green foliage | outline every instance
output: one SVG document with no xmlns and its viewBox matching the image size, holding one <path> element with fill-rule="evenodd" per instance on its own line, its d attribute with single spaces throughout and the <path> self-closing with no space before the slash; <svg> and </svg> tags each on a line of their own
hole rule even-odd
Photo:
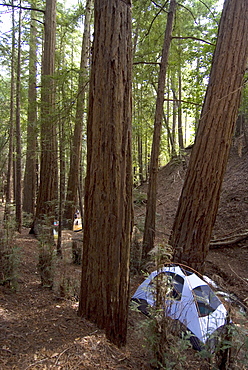
<svg viewBox="0 0 248 370">
<path fill-rule="evenodd" d="M 186 146 L 193 139 L 203 100 L 213 52 L 220 12 L 216 7 L 217 0 L 184 0 L 178 3 L 169 60 L 165 98 L 164 110 L 167 123 L 163 127 L 161 143 L 160 165 L 164 165 L 171 157 L 179 151 L 178 140 L 177 121 L 180 108 L 183 114 L 183 131 Z M 169 1 L 134 0 L 132 9 L 133 19 L 133 45 L 134 53 L 133 76 L 133 160 L 135 184 L 146 182 L 152 143 L 157 82 Z M 63 121 L 64 154 L 65 160 L 69 162 L 72 134 L 75 121 L 77 91 L 82 40 L 82 28 L 85 10 L 85 1 L 69 8 L 62 1 L 57 3 L 56 63 L 56 110 L 55 115 L 58 120 L 58 133 Z M 9 111 L 11 51 L 11 30 L 3 30 L 0 34 L 0 52 L 2 65 L 5 69 L 0 82 L 1 100 L 0 109 L 2 120 L 0 136 L 7 137 L 6 129 L 9 122 Z M 26 133 L 28 98 L 29 58 L 29 43 L 31 15 L 30 11 L 26 10 L 22 12 L 22 28 L 21 113 L 23 155 L 26 148 Z M 37 28 L 37 103 L 40 108 L 40 85 L 42 44 L 42 36 L 44 29 L 42 12 L 35 12 L 35 24 Z M 179 107 L 178 102 L 173 104 L 172 100 L 179 95 L 179 73 L 182 78 L 182 102 Z M 84 129 L 84 138 L 82 146 L 83 160 L 86 152 L 86 133 Z M 35 7 L 39 8 L 44 10 L 44 2 L 36 2 Z M 6 158 L 7 149 L 1 158 Z M 89 72 L 85 82 L 89 82 Z M 37 134 L 39 146 L 39 134 Z M 172 141 L 174 146 L 172 151 Z"/>
<path fill-rule="evenodd" d="M 233 323 L 229 322 L 225 327 L 221 328 L 212 334 L 201 352 L 196 352 L 196 357 L 206 360 L 209 362 L 212 370 L 243 369 L 247 369 L 248 363 L 248 333 L 245 325 L 237 325 Z M 244 322 L 248 321 L 244 316 Z"/>
<path fill-rule="evenodd" d="M 183 135 L 186 147 L 193 140 L 197 128 L 208 79 L 217 33 L 218 23 L 220 16 L 220 10 L 216 8 L 217 0 L 200 1 L 196 0 L 189 0 L 178 3 L 177 8 L 167 71 L 167 89 L 165 96 L 164 112 L 167 123 L 164 125 L 161 140 L 160 165 L 166 164 L 170 158 L 179 152 L 178 137 L 178 123 L 179 111 L 182 112 Z M 133 99 L 134 103 L 133 116 L 133 159 L 135 171 L 135 183 L 143 182 L 149 163 L 149 157 L 152 143 L 157 81 L 168 8 L 169 2 L 153 2 L 145 1 L 133 1 L 133 29 L 134 57 L 133 80 Z M 177 101 L 181 93 L 181 103 Z"/>
<path fill-rule="evenodd" d="M 0 172 L 2 176 L 2 173 L 7 161 L 8 149 L 8 141 L 9 119 L 9 96 L 10 90 L 9 81 L 5 79 L 1 75 L 0 80 L 0 113 L 1 119 L 0 140 L 0 154 L 1 152 L 0 161 Z M 4 181 L 4 179 L 1 180 Z"/>
<path fill-rule="evenodd" d="M 181 370 L 185 368 L 187 364 L 187 350 L 191 348 L 191 345 L 189 339 L 190 334 L 183 330 L 182 326 L 179 321 L 170 319 L 165 313 L 167 308 L 159 308 L 163 306 L 165 301 L 170 305 L 170 298 L 168 298 L 171 287 L 169 279 L 167 279 L 167 284 L 162 278 L 162 273 L 156 282 L 155 293 L 157 298 L 157 302 L 163 302 L 163 305 L 156 305 L 158 306 L 149 308 L 149 312 L 150 316 L 143 322 L 140 329 L 148 348 L 151 353 L 152 360 L 151 363 L 155 368 L 164 369 L 176 369 Z"/>
<path fill-rule="evenodd" d="M 173 258 L 173 250 L 171 246 L 165 242 L 164 241 L 159 244 L 155 245 L 155 246 L 149 253 L 150 258 L 156 270 L 157 270 L 166 264 L 171 263 Z"/>
<path fill-rule="evenodd" d="M 133 189 L 133 193 L 134 203 L 137 205 L 142 205 L 146 204 L 147 198 L 147 194 L 143 192 L 138 189 Z"/>
<path fill-rule="evenodd" d="M 44 287 L 51 288 L 53 287 L 54 271 L 54 264 L 55 256 L 54 247 L 52 244 L 48 243 L 40 242 L 39 249 L 39 261 L 37 266 L 40 273 L 41 281 L 41 285 Z"/>
<path fill-rule="evenodd" d="M 149 316 L 142 323 L 140 327 L 141 334 L 145 339 L 147 347 L 151 354 L 153 366 L 160 369 L 188 369 L 188 360 L 194 358 L 195 364 L 201 363 L 201 369 L 222 370 L 236 369 L 243 370 L 247 369 L 248 363 L 248 332 L 245 324 L 247 321 L 245 316 L 243 322 L 240 326 L 229 321 L 225 326 L 221 327 L 210 336 L 205 344 L 201 345 L 201 351 L 192 350 L 190 339 L 193 335 L 177 320 L 173 320 L 165 315 L 167 308 L 174 299 L 170 295 L 171 285 L 170 277 L 158 276 L 154 285 L 154 294 L 156 297 L 156 307 L 148 307 Z M 130 309 L 137 310 L 138 305 L 133 302 Z M 242 320 L 238 319 L 241 324 Z"/>
<path fill-rule="evenodd" d="M 69 262 L 65 260 L 59 262 L 63 267 L 62 272 L 60 275 L 56 277 L 54 285 L 54 288 L 59 297 L 63 298 L 64 299 L 68 299 L 74 301 L 78 301 L 79 297 L 80 287 L 80 282 L 79 275 L 77 274 L 71 274 L 71 272 L 68 268 L 68 266 Z"/>
<path fill-rule="evenodd" d="M 33 214 L 25 212 L 23 214 L 23 226 L 29 228 L 32 226 L 33 218 Z"/>
<path fill-rule="evenodd" d="M 38 234 L 39 246 L 39 260 L 37 266 L 40 273 L 41 280 L 41 284 L 43 287 L 52 288 L 53 286 L 54 274 L 55 270 L 54 266 L 56 254 L 56 250 L 54 240 L 53 234 L 53 230 L 51 226 L 52 224 L 50 217 L 45 217 L 45 215 L 43 220 L 39 220 L 39 230 Z"/>
<path fill-rule="evenodd" d="M 14 244 L 14 223 L 12 219 L 8 216 L 8 221 L 5 221 L 5 228 L 0 231 L 0 285 L 3 285 L 16 291 L 18 287 L 18 276 L 19 256 L 19 252 L 18 248 Z"/>
<path fill-rule="evenodd" d="M 7 245 L 3 246 L 1 241 L 0 252 L 0 267 L 1 271 L 0 276 L 0 285 L 3 285 L 8 287 L 16 291 L 18 287 L 18 277 L 19 255 L 18 257 L 19 250 L 15 246 L 11 246 Z"/>
</svg>

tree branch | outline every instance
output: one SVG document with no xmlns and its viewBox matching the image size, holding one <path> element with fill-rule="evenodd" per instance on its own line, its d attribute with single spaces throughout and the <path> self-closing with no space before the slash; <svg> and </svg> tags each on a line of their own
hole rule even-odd
<svg viewBox="0 0 248 370">
<path fill-rule="evenodd" d="M 196 103 L 191 101 L 184 100 L 180 100 L 180 101 L 177 99 L 169 99 L 165 98 L 164 101 L 168 101 L 175 102 L 179 103 L 177 102 L 191 104 L 193 105 L 200 106 L 203 104 Z"/>
<path fill-rule="evenodd" d="M 177 36 L 173 36 L 172 39 L 190 39 L 203 42 L 209 45 L 214 46 L 215 46 L 215 44 L 210 42 L 203 39 L 198 38 L 191 36 L 185 37 Z"/>
<path fill-rule="evenodd" d="M 156 7 L 160 8 L 161 11 L 166 11 L 164 9 L 166 4 L 168 3 L 168 0 L 166 0 L 165 4 L 162 6 L 161 5 L 156 3 L 156 2 L 152 0 L 152 2 Z"/>
<path fill-rule="evenodd" d="M 180 6 L 190 13 L 194 21 L 194 23 L 198 25 L 198 23 L 192 11 L 188 8 L 183 5 L 184 4 L 178 3 L 179 7 Z"/>
<path fill-rule="evenodd" d="M 138 62 L 133 62 L 133 65 L 145 64 L 146 65 L 160 65 L 160 62 L 147 62 L 142 61 Z"/>
<path fill-rule="evenodd" d="M 216 24 L 218 25 L 218 23 L 215 19 L 216 19 L 216 18 L 210 7 L 203 1 L 201 0 L 199 0 L 200 2 L 201 3 L 208 9 L 213 18 L 211 19 L 215 20 Z"/>
<path fill-rule="evenodd" d="M 145 35 L 145 37 L 149 35 L 147 34 L 149 34 L 153 24 L 156 19 L 160 13 L 164 10 L 165 6 L 168 2 L 168 0 L 167 0 L 164 5 L 164 6 L 161 7 L 160 5 L 160 10 L 156 13 L 147 31 Z M 153 0 L 152 2 L 157 6 L 157 5 Z"/>
<path fill-rule="evenodd" d="M 30 10 L 41 12 L 44 14 L 45 14 L 45 10 L 37 9 L 38 8 L 25 7 L 16 5 L 8 4 L 0 4 L 0 6 L 6 6 L 14 8 L 22 9 L 23 10 L 28 10 L 32 11 Z"/>
</svg>

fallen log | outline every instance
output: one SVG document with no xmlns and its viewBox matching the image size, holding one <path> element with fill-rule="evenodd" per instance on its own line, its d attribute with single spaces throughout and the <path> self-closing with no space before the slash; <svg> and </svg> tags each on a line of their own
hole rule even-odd
<svg viewBox="0 0 248 370">
<path fill-rule="evenodd" d="M 246 229 L 246 231 L 240 234 L 238 234 L 221 238 L 219 239 L 215 239 L 210 241 L 210 249 L 214 249 L 224 247 L 230 247 L 240 242 L 248 239 L 248 232 Z"/>
</svg>

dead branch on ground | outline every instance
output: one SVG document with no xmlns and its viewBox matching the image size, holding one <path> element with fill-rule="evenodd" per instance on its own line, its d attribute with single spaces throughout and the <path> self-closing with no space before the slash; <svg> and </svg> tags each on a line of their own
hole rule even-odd
<svg viewBox="0 0 248 370">
<path fill-rule="evenodd" d="M 225 247 L 230 247 L 242 241 L 244 241 L 248 239 L 248 231 L 246 230 L 242 233 L 238 234 L 224 237 L 219 239 L 211 240 L 210 245 L 210 249 L 215 249 Z"/>
</svg>

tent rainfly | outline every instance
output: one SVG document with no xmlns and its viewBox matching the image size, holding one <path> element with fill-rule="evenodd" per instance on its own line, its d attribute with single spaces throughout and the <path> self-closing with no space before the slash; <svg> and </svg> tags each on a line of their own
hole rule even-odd
<svg viewBox="0 0 248 370">
<path fill-rule="evenodd" d="M 205 344 L 215 331 L 224 326 L 227 322 L 228 313 L 224 306 L 216 295 L 207 283 L 201 279 L 194 273 L 186 270 L 182 267 L 174 265 L 162 268 L 151 273 L 148 277 L 138 288 L 131 299 L 139 303 L 138 309 L 148 315 L 147 307 L 156 305 L 156 287 L 158 283 L 166 290 L 165 298 L 163 308 L 167 316 L 180 321 L 188 330 L 192 332 L 196 341 L 192 340 L 193 346 L 197 349 L 201 349 L 200 342 Z"/>
</svg>

